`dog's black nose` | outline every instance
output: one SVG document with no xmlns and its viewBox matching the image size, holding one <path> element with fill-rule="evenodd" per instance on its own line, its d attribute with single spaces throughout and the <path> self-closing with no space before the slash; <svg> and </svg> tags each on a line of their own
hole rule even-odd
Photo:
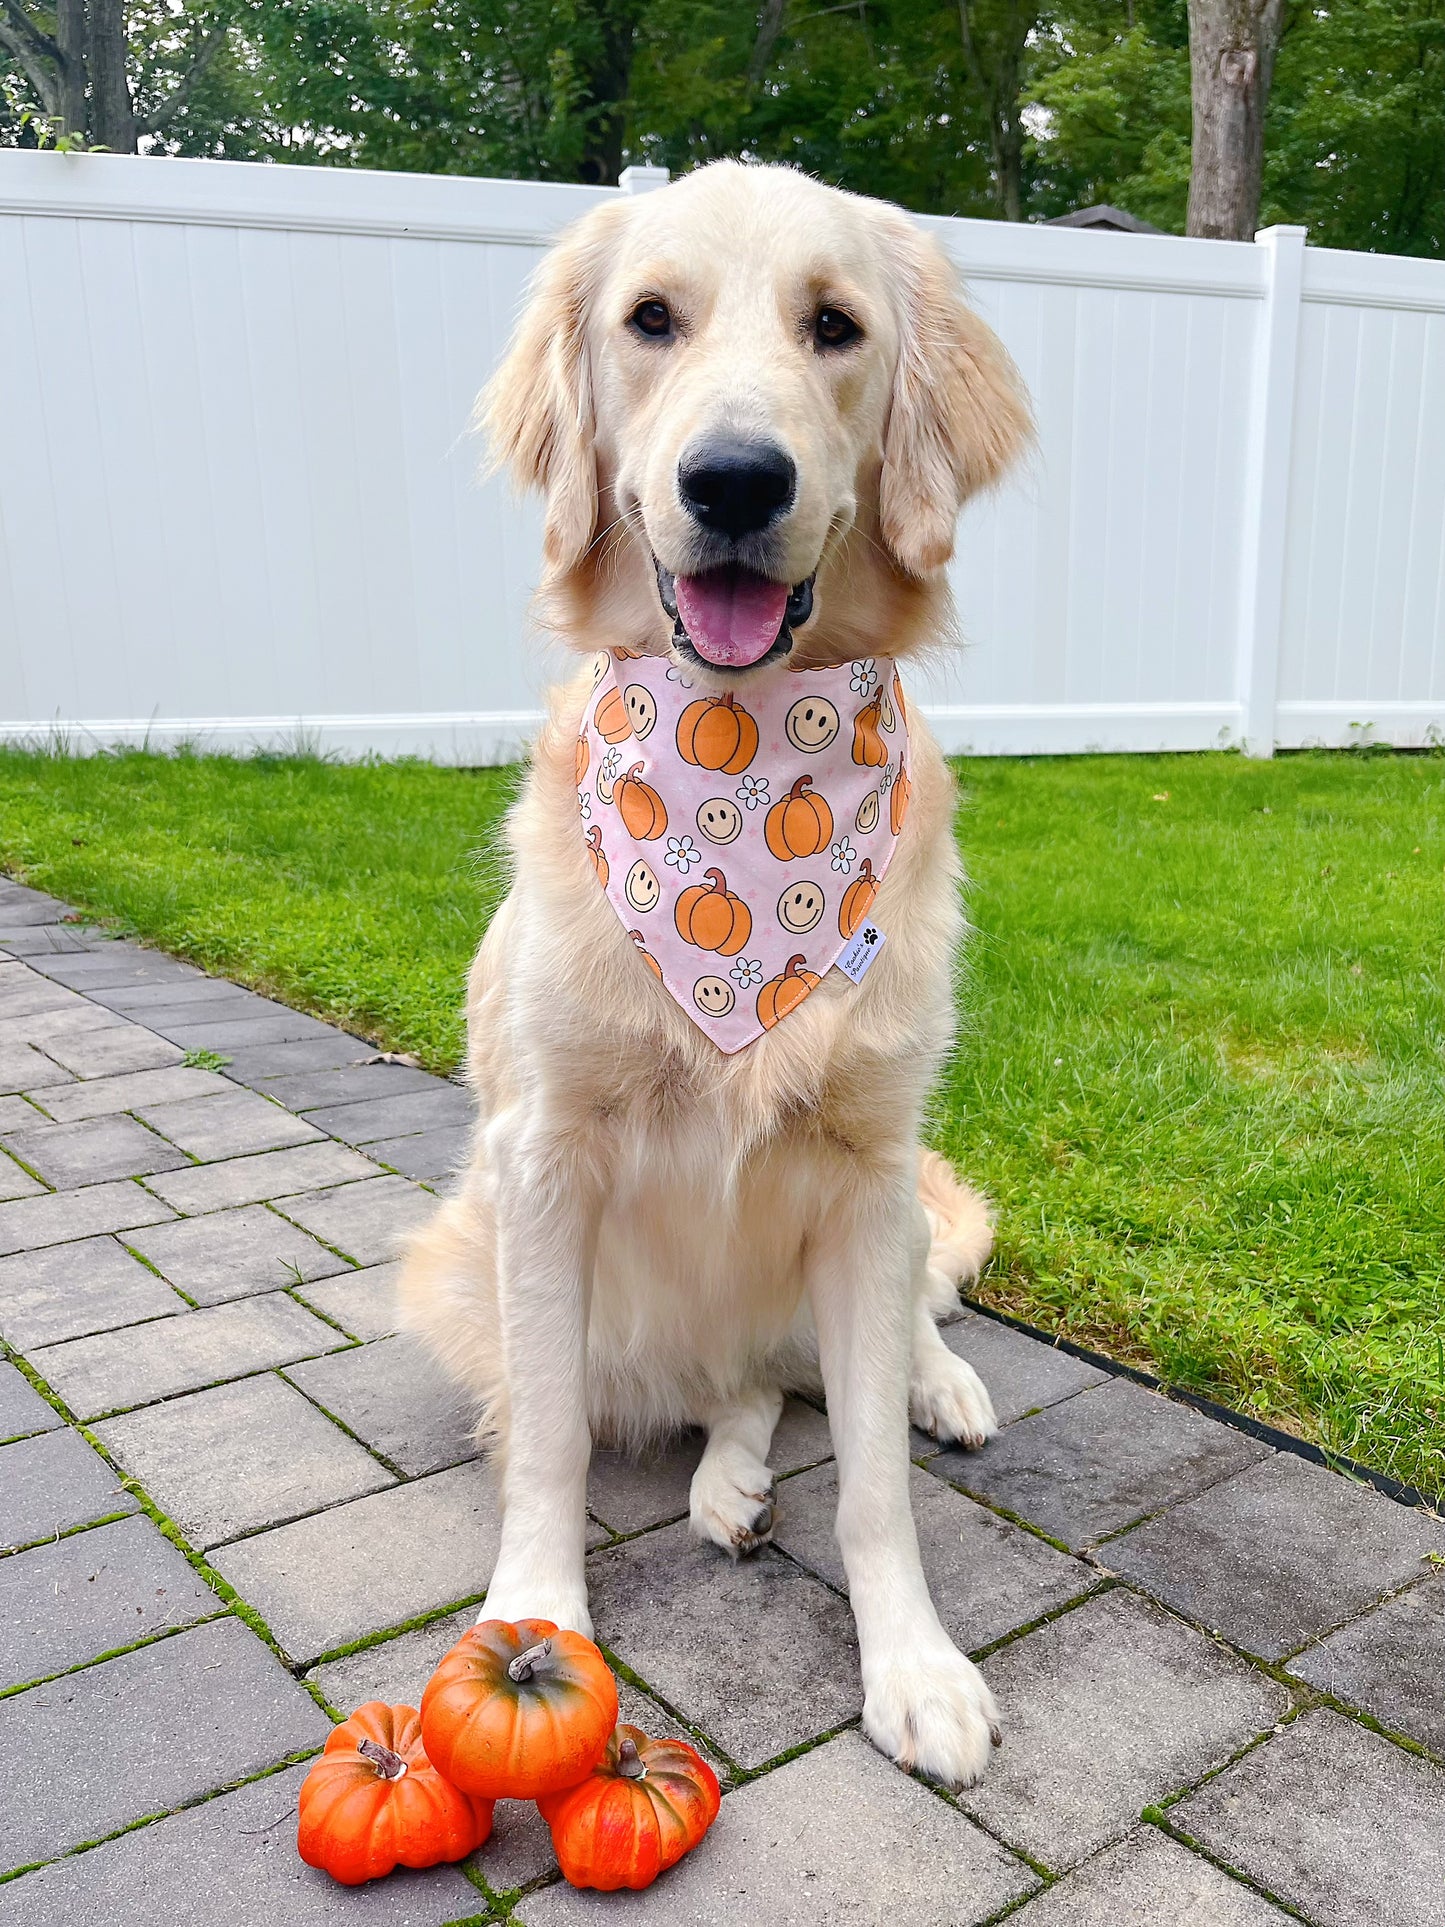
<svg viewBox="0 0 1445 1927">
<path fill-rule="evenodd" d="M 789 455 L 773 444 L 736 438 L 720 438 L 700 444 L 686 453 L 679 464 L 679 488 L 689 512 L 706 528 L 715 529 L 735 539 L 764 529 L 793 502 L 797 470 Z"/>
</svg>

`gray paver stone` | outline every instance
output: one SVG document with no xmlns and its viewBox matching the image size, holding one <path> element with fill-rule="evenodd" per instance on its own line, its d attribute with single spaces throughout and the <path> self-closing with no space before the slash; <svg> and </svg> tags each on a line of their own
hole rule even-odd
<svg viewBox="0 0 1445 1927">
<path fill-rule="evenodd" d="M 847 1603 L 769 1547 L 736 1563 L 680 1523 L 598 1553 L 587 1562 L 596 1638 L 740 1765 L 751 1768 L 856 1716 L 861 1709 L 861 1687 L 851 1615 Z"/>
<path fill-rule="evenodd" d="M 34 1091 L 50 1086 L 73 1082 L 73 1074 L 30 1045 L 23 1043 L 0 1043 L 0 1092 L 8 1093 Z"/>
<path fill-rule="evenodd" d="M 0 1547 L 16 1546 L 43 1539 L 107 1516 L 134 1511 L 136 1502 L 109 1465 L 75 1431 L 64 1427 L 0 1448 Z"/>
<path fill-rule="evenodd" d="M 77 1001 L 75 992 L 22 965 L 15 965 L 0 975 L 0 1021 L 71 1006 Z"/>
<path fill-rule="evenodd" d="M 200 1021 L 166 1025 L 166 1035 L 185 1050 L 208 1049 L 227 1054 L 246 1046 L 328 1037 L 332 1028 L 299 1013 L 289 1012 L 273 1016 L 241 1016 L 209 1022 Z"/>
<path fill-rule="evenodd" d="M 160 1631 L 185 1626 L 223 1610 L 223 1602 L 148 1519 L 134 1515 L 0 1561 L 0 1688 L 38 1679 L 132 1645 Z"/>
<path fill-rule="evenodd" d="M 275 1199 L 302 1189 L 372 1177 L 377 1167 L 352 1150 L 328 1140 L 238 1158 L 157 1177 L 152 1188 L 186 1216 Z"/>
<path fill-rule="evenodd" d="M 57 1122 L 73 1122 L 132 1109 L 140 1106 L 208 1095 L 230 1088 L 224 1079 L 213 1073 L 182 1065 L 176 1065 L 56 1086 L 36 1095 L 36 1102 Z"/>
<path fill-rule="evenodd" d="M 108 985 L 86 985 L 86 994 L 95 1002 L 148 1023 L 148 1013 L 173 1008 L 192 1008 L 199 1004 L 211 1005 L 251 1001 L 249 993 L 224 979 L 199 976 L 193 978 Z"/>
<path fill-rule="evenodd" d="M 688 1516 L 691 1484 L 705 1441 L 703 1433 L 690 1430 L 657 1451 L 635 1455 L 602 1447 L 593 1451 L 588 1480 L 588 1505 L 594 1516 L 620 1534 Z M 783 1474 L 828 1458 L 832 1447 L 825 1417 L 800 1399 L 787 1400 L 774 1435 L 768 1461 L 774 1473 Z"/>
<path fill-rule="evenodd" d="M 145 1070 L 179 1063 L 184 1054 L 182 1049 L 142 1027 L 116 1022 L 111 1025 L 73 1036 L 46 1039 L 47 1053 L 81 1077 L 91 1078 Z"/>
<path fill-rule="evenodd" d="M 0 1202 L 44 1195 L 46 1187 L 29 1173 L 11 1156 L 0 1149 Z"/>
<path fill-rule="evenodd" d="M 929 1470 L 993 1504 L 1000 1505 L 1077 1550 L 1163 1506 L 1176 1502 L 1269 1454 L 1269 1447 L 1128 1381 L 1114 1380 L 1017 1422 L 979 1453 L 948 1450 L 929 1462 Z"/>
<path fill-rule="evenodd" d="M 182 1152 L 134 1118 L 123 1114 L 74 1123 L 43 1123 L 7 1140 L 6 1146 L 51 1185 L 68 1189 L 125 1177 L 136 1177 L 176 1168 L 188 1162 Z"/>
<path fill-rule="evenodd" d="M 1295 1658 L 1287 1670 L 1335 1697 L 1372 1715 L 1387 1727 L 1445 1754 L 1445 1575 L 1437 1574 L 1347 1625 Z"/>
<path fill-rule="evenodd" d="M 1020 1927 L 1286 1927 L 1290 1917 L 1272 1903 L 1156 1829 L 1145 1826 L 1072 1873 L 1013 1917 Z"/>
<path fill-rule="evenodd" d="M 401 1335 L 293 1366 L 286 1376 L 305 1393 L 375 1451 L 409 1475 L 435 1471 L 477 1456 L 472 1403 L 413 1339 Z"/>
<path fill-rule="evenodd" d="M 745 1920 L 773 1927 L 976 1927 L 1036 1884 L 1035 1876 L 945 1802 L 889 1765 L 856 1734 L 848 1733 L 726 1796 L 720 1818 L 706 1839 L 679 1865 L 642 1894 L 627 1896 L 627 1918 L 641 1927 L 686 1922 L 689 1927 L 734 1927 Z M 615 1899 L 558 1885 L 523 1900 L 517 1914 L 527 1927 L 564 1927 L 616 1918 Z"/>
<path fill-rule="evenodd" d="M 951 1637 L 966 1651 L 977 1650 L 1096 1587 L 1099 1576 L 1081 1561 L 1062 1554 L 914 1467 L 910 1469 L 910 1492 L 925 1575 L 939 1616 Z M 838 1590 L 847 1592 L 846 1577 L 833 1526 L 837 1505 L 836 1467 L 830 1463 L 781 1483 L 774 1543 Z"/>
<path fill-rule="evenodd" d="M 0 1336 L 20 1351 L 185 1310 L 181 1298 L 111 1237 L 92 1237 L 0 1260 Z"/>
<path fill-rule="evenodd" d="M 1197 1779 L 1283 1715 L 1290 1703 L 1284 1689 L 1149 1603 L 1120 1590 L 1087 1602 L 992 1655 L 981 1668 L 999 1703 L 1005 1740 L 981 1786 L 961 1794 L 961 1803 L 989 1826 L 1054 1868 L 1069 1867 L 1130 1830 L 1143 1808 Z"/>
<path fill-rule="evenodd" d="M 31 1386 L 16 1366 L 7 1362 L 0 1362 L 0 1442 L 55 1429 L 64 1423 L 59 1415 Z"/>
<path fill-rule="evenodd" d="M 162 1399 L 337 1348 L 346 1342 L 339 1333 L 279 1291 L 66 1343 L 32 1353 L 33 1365 L 81 1420 Z"/>
<path fill-rule="evenodd" d="M 211 1562 L 262 1616 L 292 1661 L 306 1663 L 351 1642 L 484 1592 L 496 1555 L 501 1520 L 491 1474 L 481 1462 L 473 1462 L 360 1499 L 222 1549 Z"/>
<path fill-rule="evenodd" d="M 1106 1381 L 1109 1375 L 1064 1351 L 1028 1336 L 994 1319 L 970 1313 L 941 1328 L 940 1334 L 947 1348 L 974 1366 L 988 1389 L 1000 1427 Z M 935 1451 L 938 1441 L 914 1430 L 915 1451 Z"/>
<path fill-rule="evenodd" d="M 358 1888 L 343 1887 L 301 1861 L 295 1847 L 297 1794 L 307 1769 L 304 1765 L 284 1770 L 110 1841 L 87 1853 L 55 1862 L 0 1888 L 0 1927 L 153 1927 L 295 1927 L 435 1927 L 479 1914 L 483 1898 L 456 1867 L 440 1867 L 419 1873 L 400 1869 L 386 1879 Z"/>
<path fill-rule="evenodd" d="M 1177 1609 L 1259 1656 L 1275 1660 L 1419 1574 L 1429 1551 L 1445 1551 L 1445 1525 L 1291 1454 L 1281 1452 L 1108 1545 L 1102 1561 Z"/>
<path fill-rule="evenodd" d="M 307 1678 L 320 1689 L 330 1704 L 347 1716 L 365 1702 L 380 1699 L 389 1704 L 401 1703 L 419 1707 L 421 1695 L 440 1660 L 477 1620 L 479 1607 L 468 1606 L 385 1641 L 308 1669 Z"/>
<path fill-rule="evenodd" d="M 204 1306 L 350 1271 L 346 1261 L 262 1204 L 220 1210 L 194 1219 L 178 1220 L 128 1234 L 126 1240 L 179 1289 Z"/>
<path fill-rule="evenodd" d="M 435 1080 L 431 1089 L 346 1102 L 312 1112 L 310 1121 L 342 1140 L 357 1145 L 470 1123 L 474 1110 L 470 1094 L 461 1087 L 442 1080 Z"/>
<path fill-rule="evenodd" d="M 136 944 L 119 939 L 86 956 L 57 958 L 44 966 L 46 973 L 57 980 L 82 990 L 126 982 L 173 982 L 200 979 L 204 974 L 195 967 L 156 951 L 147 950 Z"/>
<path fill-rule="evenodd" d="M 174 1213 L 134 1181 L 123 1179 L 0 1205 L 0 1256 L 37 1250 L 49 1246 L 169 1220 Z"/>
<path fill-rule="evenodd" d="M 0 1870 L 48 1857 L 84 1841 L 96 1839 L 144 1815 L 164 1810 L 324 1740 L 330 1726 L 324 1715 L 245 1624 L 229 1616 L 0 1701 L 0 1757 L 25 1760 L 26 1773 L 11 1778 L 0 1814 Z"/>
<path fill-rule="evenodd" d="M 227 1074 L 234 1082 L 263 1089 L 275 1078 L 310 1071 L 367 1064 L 377 1059 L 376 1045 L 337 1031 L 330 1036 L 277 1043 L 249 1044 L 230 1050 Z"/>
<path fill-rule="evenodd" d="M 368 1453 L 277 1377 L 268 1375 L 206 1390 L 102 1422 L 95 1434 L 194 1543 L 204 1547 L 392 1484 L 391 1475 Z"/>
<path fill-rule="evenodd" d="M 61 1056 L 60 1046 L 65 1044 L 67 1055 L 71 1047 L 98 1033 L 129 1029 L 126 1019 L 81 999 L 62 1007 L 21 1017 L 6 1018 L 0 1015 L 0 1048 L 28 1043 L 43 1048 L 48 1055 Z"/>
<path fill-rule="evenodd" d="M 69 907 L 50 895 L 16 885 L 3 899 L 3 913 L 6 921 L 18 926 L 56 922 L 69 913 Z"/>
<path fill-rule="evenodd" d="M 312 1126 L 258 1094 L 234 1086 L 221 1093 L 172 1102 L 147 1105 L 139 1114 L 154 1130 L 192 1156 L 205 1161 L 241 1156 L 315 1140 L 320 1135 Z"/>
<path fill-rule="evenodd" d="M 383 1097 L 397 1097 L 414 1091 L 431 1090 L 443 1082 L 428 1072 L 405 1065 L 376 1062 L 314 1071 L 298 1071 L 276 1077 L 267 1084 L 265 1092 L 295 1111 L 305 1113 L 325 1107 L 341 1106 Z"/>
<path fill-rule="evenodd" d="M 1309 1713 L 1171 1810 L 1170 1818 L 1180 1830 L 1302 1912 L 1316 1927 L 1445 1927 L 1445 1772 L 1329 1709 Z"/>
<path fill-rule="evenodd" d="M 338 1275 L 303 1287 L 299 1294 L 320 1313 L 340 1325 L 342 1329 L 361 1340 L 371 1340 L 389 1336 L 398 1329 L 397 1282 L 401 1267 L 399 1263 L 375 1266 L 358 1271 L 340 1269 L 338 1261 Z"/>
<path fill-rule="evenodd" d="M 44 1124 L 47 1115 L 21 1095 L 0 1096 L 0 1132 L 7 1138 L 18 1132 Z"/>
<path fill-rule="evenodd" d="M 313 1191 L 310 1195 L 277 1197 L 277 1207 L 288 1217 L 364 1266 L 394 1261 L 406 1237 L 438 1210 L 437 1198 L 400 1177 L 378 1176 L 361 1185 Z"/>
<path fill-rule="evenodd" d="M 71 954 L 89 951 L 104 939 L 99 932 L 62 924 L 13 924 L 6 921 L 4 906 L 0 904 L 0 946 L 14 957 L 37 962 L 50 955 Z"/>
<path fill-rule="evenodd" d="M 471 1126 L 431 1130 L 425 1133 L 371 1142 L 365 1147 L 368 1155 L 389 1166 L 405 1177 L 430 1184 L 451 1178 L 466 1164 L 471 1146 Z"/>
</svg>

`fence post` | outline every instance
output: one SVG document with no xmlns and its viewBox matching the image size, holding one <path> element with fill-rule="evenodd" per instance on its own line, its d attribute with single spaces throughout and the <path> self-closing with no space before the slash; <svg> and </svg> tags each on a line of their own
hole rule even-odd
<svg viewBox="0 0 1445 1927">
<path fill-rule="evenodd" d="M 1307 229 L 1296 226 L 1276 226 L 1256 233 L 1255 245 L 1264 251 L 1265 289 L 1258 334 L 1243 496 L 1237 682 L 1246 755 L 1269 758 L 1274 752 L 1280 630 L 1303 258 Z"/>
<path fill-rule="evenodd" d="M 623 192 L 634 195 L 649 192 L 666 186 L 670 179 L 670 171 L 664 167 L 635 164 L 625 168 L 619 173 L 618 186 Z"/>
</svg>

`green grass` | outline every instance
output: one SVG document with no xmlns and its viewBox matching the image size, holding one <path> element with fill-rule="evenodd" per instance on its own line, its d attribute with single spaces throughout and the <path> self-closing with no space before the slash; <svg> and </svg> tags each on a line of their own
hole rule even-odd
<svg viewBox="0 0 1445 1927">
<path fill-rule="evenodd" d="M 981 1294 L 989 1301 L 1440 1494 L 1445 1488 L 1445 970 L 1445 757 L 1372 754 L 1289 756 L 1264 765 L 1225 756 L 967 762 L 959 826 L 977 935 L 961 1000 L 965 1031 L 935 1108 L 934 1139 L 999 1201 L 999 1253 Z M 446 1069 L 460 1052 L 459 1000 L 473 941 L 502 889 L 494 832 L 515 778 L 506 772 L 140 756 L 73 760 L 0 751 L 0 863 L 167 946 Z"/>
</svg>

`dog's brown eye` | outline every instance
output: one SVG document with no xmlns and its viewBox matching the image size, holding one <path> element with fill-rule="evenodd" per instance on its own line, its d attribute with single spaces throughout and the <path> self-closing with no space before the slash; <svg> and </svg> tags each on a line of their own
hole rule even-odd
<svg viewBox="0 0 1445 1927">
<path fill-rule="evenodd" d="M 672 333 L 672 316 L 666 304 L 659 299 L 647 299 L 638 304 L 630 318 L 631 325 L 640 333 L 651 338 L 662 338 Z"/>
<path fill-rule="evenodd" d="M 820 346 L 832 348 L 844 346 L 857 338 L 861 332 L 856 322 L 845 312 L 837 308 L 823 307 L 818 312 L 814 322 L 814 338 Z"/>
</svg>

